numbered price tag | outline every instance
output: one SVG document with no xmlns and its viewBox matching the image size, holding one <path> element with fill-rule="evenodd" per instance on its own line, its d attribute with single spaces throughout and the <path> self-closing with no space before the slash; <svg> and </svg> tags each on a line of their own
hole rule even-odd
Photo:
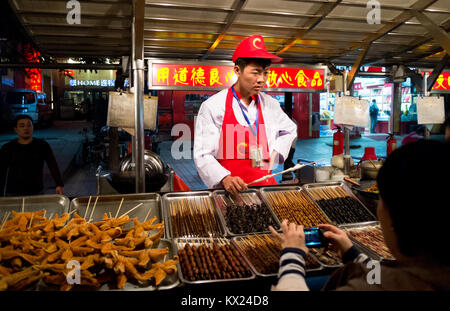
<svg viewBox="0 0 450 311">
<path fill-rule="evenodd" d="M 369 109 L 369 105 L 367 100 L 361 100 L 357 98 L 349 96 L 343 96 L 341 97 L 336 97 L 334 123 L 350 125 L 362 127 L 366 127 L 368 124 Z"/>
<path fill-rule="evenodd" d="M 444 97 L 439 98 L 434 96 L 428 97 L 421 97 L 417 98 L 417 110 L 418 124 L 441 124 L 444 122 L 445 118 Z"/>
</svg>

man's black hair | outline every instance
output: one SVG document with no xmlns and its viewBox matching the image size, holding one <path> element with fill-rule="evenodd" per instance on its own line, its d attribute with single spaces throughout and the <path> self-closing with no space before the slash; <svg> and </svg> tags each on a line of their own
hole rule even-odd
<svg viewBox="0 0 450 311">
<path fill-rule="evenodd" d="M 435 261 L 450 265 L 448 242 L 448 224 L 450 217 L 449 199 L 450 181 L 450 143 L 431 140 L 422 140 L 403 146 L 391 153 L 380 170 L 377 179 L 380 195 L 388 210 L 392 220 L 393 227 L 398 239 L 398 243 L 401 253 L 406 256 L 424 256 Z"/>
<path fill-rule="evenodd" d="M 31 121 L 33 124 L 33 122 L 32 118 L 28 115 L 24 114 L 19 114 L 21 115 L 17 115 L 15 119 L 14 127 L 18 127 L 17 126 L 18 121 L 23 119 L 27 119 Z"/>
<path fill-rule="evenodd" d="M 252 58 L 239 58 L 235 61 L 235 65 L 239 66 L 240 70 L 243 71 L 245 67 L 252 63 L 255 63 L 263 67 L 264 69 L 270 66 L 271 65 L 271 61 L 270 59 Z"/>
</svg>

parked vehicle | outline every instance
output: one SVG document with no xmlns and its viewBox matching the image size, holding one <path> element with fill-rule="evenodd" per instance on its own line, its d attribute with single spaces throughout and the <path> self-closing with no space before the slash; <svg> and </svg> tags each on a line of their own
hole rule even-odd
<svg viewBox="0 0 450 311">
<path fill-rule="evenodd" d="M 0 109 L 0 118 L 2 121 L 2 123 L 12 123 L 15 119 L 17 115 L 24 114 L 29 115 L 33 121 L 33 123 L 37 123 L 39 119 L 38 110 L 38 100 L 36 91 L 32 90 L 24 89 L 12 89 L 4 92 L 3 99 Z"/>
<path fill-rule="evenodd" d="M 37 93 L 38 103 L 38 122 L 41 124 L 50 125 L 53 121 L 53 111 L 51 106 L 47 98 L 46 93 L 38 91 Z"/>
</svg>

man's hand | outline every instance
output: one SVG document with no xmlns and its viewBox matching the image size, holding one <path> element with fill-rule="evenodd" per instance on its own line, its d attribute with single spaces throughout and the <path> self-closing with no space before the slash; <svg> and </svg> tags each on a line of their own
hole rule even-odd
<svg viewBox="0 0 450 311">
<path fill-rule="evenodd" d="M 61 186 L 57 186 L 56 189 L 56 194 L 63 195 L 64 195 L 64 187 Z"/>
<path fill-rule="evenodd" d="M 332 244 L 336 249 L 339 253 L 341 257 L 353 246 L 353 243 L 344 231 L 332 225 L 326 224 L 321 224 L 317 226 L 327 231 L 325 232 L 324 233 L 324 237 L 328 239 L 332 242 Z"/>
<path fill-rule="evenodd" d="M 286 219 L 282 222 L 281 226 L 282 232 L 284 233 L 280 234 L 271 226 L 268 227 L 274 237 L 280 241 L 283 248 L 297 248 L 303 250 L 307 255 L 310 250 L 306 247 L 305 240 L 304 228 L 302 225 L 298 225 L 294 223 L 289 223 Z"/>
<path fill-rule="evenodd" d="M 233 194 L 238 194 L 239 192 L 248 190 L 248 188 L 246 184 L 240 177 L 236 176 L 234 177 L 230 175 L 229 175 L 222 179 L 222 183 L 226 191 L 227 191 Z"/>
</svg>

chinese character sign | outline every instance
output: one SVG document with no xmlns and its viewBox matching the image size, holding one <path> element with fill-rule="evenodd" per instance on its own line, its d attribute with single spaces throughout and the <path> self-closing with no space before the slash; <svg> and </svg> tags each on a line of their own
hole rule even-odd
<svg viewBox="0 0 450 311">
<path fill-rule="evenodd" d="M 433 85 L 432 90 L 446 91 L 450 91 L 450 72 L 442 72 L 438 77 L 436 80 L 435 84 Z"/>
<path fill-rule="evenodd" d="M 181 87 L 217 87 L 224 88 L 232 86 L 237 81 L 237 77 L 233 70 L 233 66 L 213 65 L 162 64 L 155 63 L 152 69 L 152 86 L 158 86 Z M 316 89 L 320 90 L 325 88 L 325 69 L 320 69 L 298 68 L 270 67 L 268 78 L 265 87 L 270 88 L 297 89 Z"/>
</svg>

